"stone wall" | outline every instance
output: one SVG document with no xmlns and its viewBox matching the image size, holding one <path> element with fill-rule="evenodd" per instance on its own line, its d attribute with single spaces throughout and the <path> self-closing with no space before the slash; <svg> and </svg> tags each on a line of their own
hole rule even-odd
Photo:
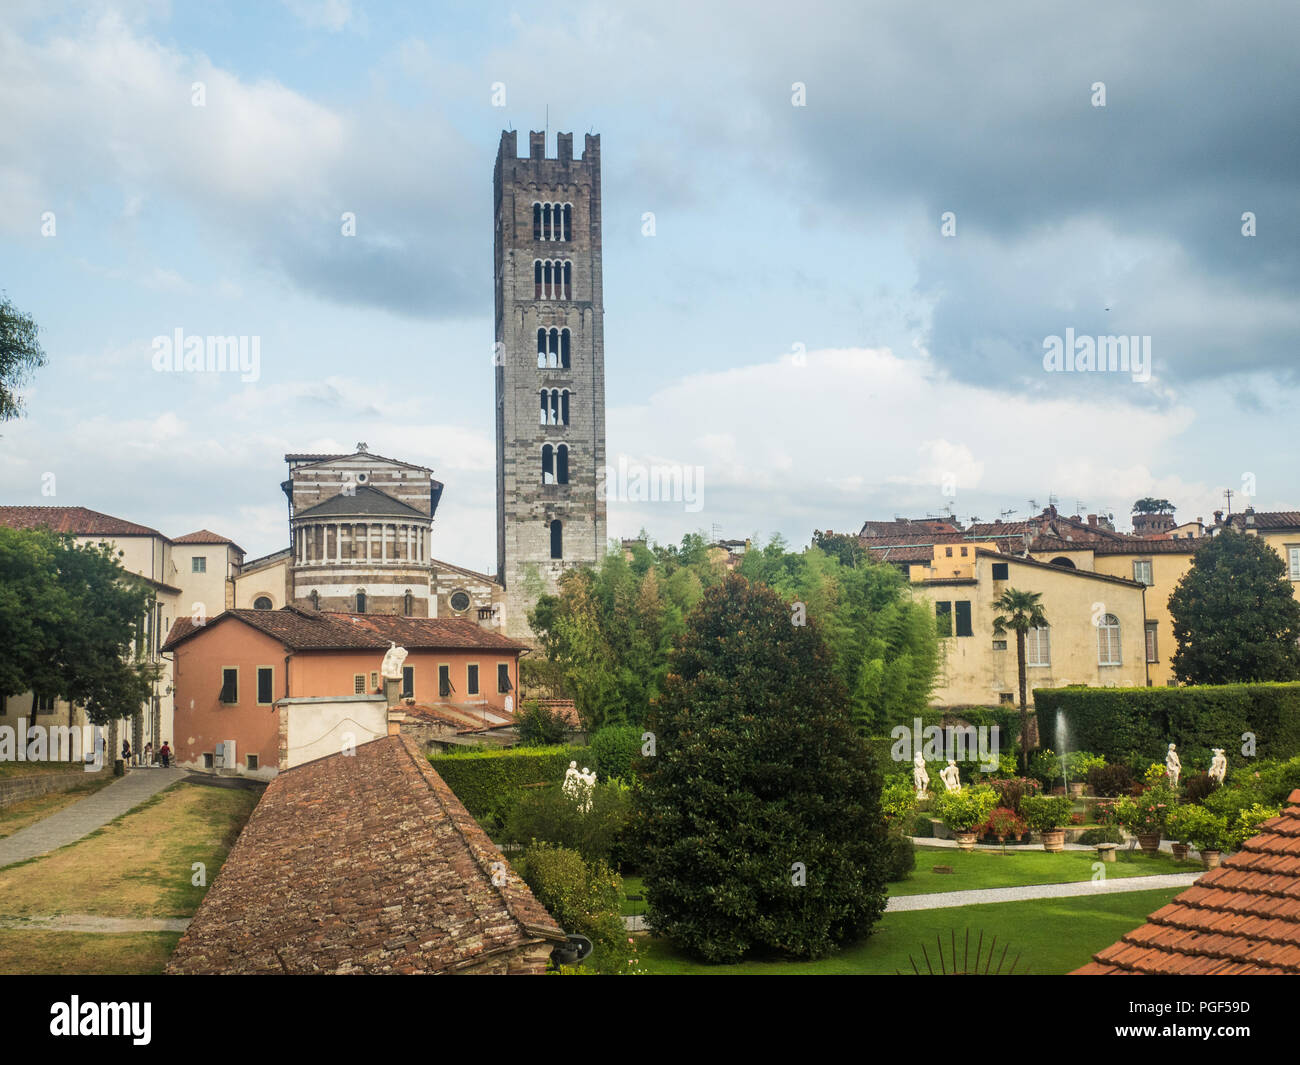
<svg viewBox="0 0 1300 1065">
<path fill-rule="evenodd" d="M 89 773 L 79 769 L 63 773 L 43 771 L 15 777 L 0 778 L 0 809 L 17 803 L 48 794 L 67 791 L 87 782 L 100 779 L 103 773 L 111 773 L 111 767 L 94 773 Z"/>
</svg>

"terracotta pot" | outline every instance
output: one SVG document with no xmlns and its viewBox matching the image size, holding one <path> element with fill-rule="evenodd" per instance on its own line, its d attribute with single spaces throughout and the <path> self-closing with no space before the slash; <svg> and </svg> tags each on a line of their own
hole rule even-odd
<svg viewBox="0 0 1300 1065">
<path fill-rule="evenodd" d="M 1148 855 L 1153 855 L 1158 852 L 1161 836 L 1159 832 L 1152 833 L 1138 833 L 1137 838 L 1140 846 L 1144 853 Z"/>
<path fill-rule="evenodd" d="M 957 842 L 958 849 L 966 851 L 973 851 L 977 836 L 976 832 L 955 832 L 954 837 Z"/>
<path fill-rule="evenodd" d="M 1200 855 L 1204 869 L 1209 870 L 1219 867 L 1221 860 L 1221 852 L 1214 850 L 1200 851 Z"/>
<path fill-rule="evenodd" d="M 1188 844 L 1176 842 L 1172 844 L 1172 853 L 1175 860 L 1180 861 L 1186 860 L 1189 849 Z"/>
<path fill-rule="evenodd" d="M 1059 852 L 1063 850 L 1065 832 L 1063 828 L 1044 831 L 1041 834 L 1042 844 L 1045 851 L 1052 852 Z"/>
</svg>

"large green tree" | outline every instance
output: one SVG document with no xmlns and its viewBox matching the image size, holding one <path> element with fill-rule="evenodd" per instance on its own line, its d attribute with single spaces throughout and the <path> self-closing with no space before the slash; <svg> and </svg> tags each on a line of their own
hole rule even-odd
<svg viewBox="0 0 1300 1065">
<path fill-rule="evenodd" d="M 845 692 L 816 622 L 793 624 L 791 606 L 772 590 L 733 574 L 706 591 L 673 652 L 665 692 L 650 715 L 656 749 L 636 798 L 647 905 L 652 926 L 686 950 L 708 961 L 735 961 L 753 950 L 816 958 L 869 932 L 884 910 L 885 831 L 879 804 L 881 783 L 877 766 L 847 713 Z"/>
<path fill-rule="evenodd" d="M 1300 610 L 1282 558 L 1261 538 L 1228 528 L 1211 537 L 1195 551 L 1192 565 L 1175 587 L 1168 601 L 1177 648 L 1173 657 L 1174 673 L 1184 683 L 1215 684 L 1257 681 L 1287 681 L 1300 679 Z"/>
<path fill-rule="evenodd" d="M 27 381 L 34 371 L 45 364 L 46 358 L 38 339 L 38 327 L 32 318 L 16 309 L 6 296 L 0 295 L 0 421 L 12 420 L 22 414 L 22 403 L 17 393 L 18 388 Z"/>
<path fill-rule="evenodd" d="M 994 603 L 994 608 L 998 613 L 993 622 L 993 633 L 998 636 L 1003 636 L 1010 630 L 1016 633 L 1019 696 L 1021 715 L 1021 735 L 1020 740 L 1023 768 L 1027 776 L 1029 747 L 1028 738 L 1027 677 L 1026 666 L 1026 637 L 1029 629 L 1047 627 L 1048 621 L 1041 604 L 1041 594 L 1008 587 Z"/>
<path fill-rule="evenodd" d="M 0 694 L 13 695 L 28 691 L 56 695 L 84 706 L 91 722 L 101 724 L 119 716 L 133 716 L 150 696 L 156 673 L 144 653 L 145 618 L 154 600 L 153 592 L 142 580 L 124 570 L 106 546 L 76 544 L 72 539 L 45 532 L 0 527 L 0 684 Z"/>
</svg>

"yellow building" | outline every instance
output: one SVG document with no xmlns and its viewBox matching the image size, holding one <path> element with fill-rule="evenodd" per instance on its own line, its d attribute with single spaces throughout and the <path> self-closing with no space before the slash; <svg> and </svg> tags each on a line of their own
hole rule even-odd
<svg viewBox="0 0 1300 1065">
<path fill-rule="evenodd" d="M 1144 686 L 1147 682 L 1144 586 L 1125 577 L 1096 572 L 1090 567 L 1069 567 L 996 552 L 961 542 L 933 545 L 930 561 L 909 566 L 912 598 L 932 604 L 941 633 L 942 665 L 932 704 L 945 707 L 982 706 L 1018 703 L 1018 668 L 1015 632 L 994 635 L 995 602 L 1008 588 L 1038 593 L 1049 626 L 1030 631 L 1026 643 L 1027 684 L 1031 705 L 1033 689 L 1079 684 L 1095 686 Z"/>
<path fill-rule="evenodd" d="M 1196 538 L 1133 538 L 1082 543 L 1041 537 L 1032 545 L 1031 558 L 1054 565 L 1126 579 L 1146 586 L 1144 627 L 1145 656 L 1149 664 L 1149 683 L 1156 687 L 1176 684 L 1171 660 L 1176 649 L 1167 602 L 1178 582 L 1190 567 L 1194 553 L 1201 541 Z"/>
</svg>

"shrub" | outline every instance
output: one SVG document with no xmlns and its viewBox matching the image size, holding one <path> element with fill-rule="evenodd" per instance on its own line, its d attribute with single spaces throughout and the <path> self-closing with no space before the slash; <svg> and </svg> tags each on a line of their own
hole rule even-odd
<svg viewBox="0 0 1300 1065">
<path fill-rule="evenodd" d="M 568 736 L 569 726 L 565 718 L 557 711 L 553 711 L 533 699 L 523 703 L 515 718 L 520 745 L 526 747 L 539 747 L 563 744 Z"/>
<path fill-rule="evenodd" d="M 1130 769 L 1125 763 L 1095 766 L 1087 771 L 1088 787 L 1093 795 L 1108 797 L 1117 797 L 1130 794 L 1134 783 Z"/>
<path fill-rule="evenodd" d="M 1151 762 L 1143 773 L 1143 785 L 1148 788 L 1166 783 L 1169 779 L 1166 765 L 1162 762 Z"/>
<path fill-rule="evenodd" d="M 997 800 L 997 794 L 990 785 L 978 785 L 955 792 L 941 792 L 936 797 L 935 805 L 936 811 L 950 831 L 957 833 L 972 832 L 988 818 Z"/>
<path fill-rule="evenodd" d="M 428 761 L 474 817 L 488 826 L 490 831 L 499 830 L 523 796 L 527 785 L 561 782 L 570 761 L 584 755 L 584 748 L 549 747 L 477 751 L 467 754 L 431 755 Z"/>
<path fill-rule="evenodd" d="M 1028 771 L 1029 776 L 1039 781 L 1044 787 L 1049 789 L 1063 783 L 1059 758 L 1051 749 L 1040 749 L 1032 754 L 1029 760 Z"/>
<path fill-rule="evenodd" d="M 1269 807 L 1259 804 L 1254 804 L 1250 807 L 1239 811 L 1236 820 L 1228 823 L 1230 844 L 1234 849 L 1240 848 L 1245 841 L 1260 833 L 1261 823 L 1279 815 L 1280 807 Z"/>
<path fill-rule="evenodd" d="M 1185 788 L 1185 802 L 1200 805 L 1218 786 L 1214 780 L 1206 773 L 1191 775 L 1186 779 Z"/>
<path fill-rule="evenodd" d="M 905 820 L 915 809 L 917 801 L 914 788 L 910 780 L 897 778 L 886 783 L 881 791 L 881 811 L 887 822 L 894 823 Z"/>
<path fill-rule="evenodd" d="M 584 935 L 593 942 L 593 953 L 582 966 L 584 970 L 610 974 L 627 973 L 630 950 L 620 911 L 621 879 L 601 862 L 588 863 L 575 851 L 540 843 L 526 849 L 522 875 L 534 895 L 566 933 Z"/>
<path fill-rule="evenodd" d="M 990 782 L 998 797 L 998 805 L 1008 808 L 1018 813 L 1023 796 L 1038 795 L 1042 789 L 1041 784 L 1033 778 L 1018 777 L 1006 779 L 998 779 Z"/>
<path fill-rule="evenodd" d="M 1114 806 L 1114 812 L 1117 822 L 1136 835 L 1162 832 L 1169 812 L 1177 806 L 1176 797 L 1166 784 L 1157 784 L 1148 788 L 1139 795 L 1121 798 Z"/>
<path fill-rule="evenodd" d="M 880 808 L 881 779 L 878 766 L 848 715 L 849 701 L 815 619 L 792 626 L 790 607 L 772 589 L 732 574 L 706 590 L 673 649 L 663 693 L 650 711 L 658 749 L 635 795 L 648 916 L 657 931 L 688 952 L 709 961 L 735 961 L 753 950 L 813 959 L 866 934 L 884 913 L 886 829 Z"/>
<path fill-rule="evenodd" d="M 1005 807 L 999 807 L 994 809 L 979 830 L 982 835 L 990 835 L 996 837 L 1000 840 L 1013 839 L 1020 839 L 1028 829 L 1024 820 L 1018 816 L 1015 810 Z"/>
<path fill-rule="evenodd" d="M 1300 682 L 1188 686 L 1172 688 L 1097 688 L 1035 689 L 1034 695 L 1040 738 L 1045 747 L 1058 745 L 1057 716 L 1060 712 L 1072 742 L 1084 749 L 1104 755 L 1109 763 L 1148 760 L 1154 752 L 1163 752 L 1172 741 L 1189 764 L 1214 747 L 1224 746 L 1224 738 L 1250 732 L 1257 737 L 1259 757 L 1288 759 L 1300 753 Z"/>
<path fill-rule="evenodd" d="M 591 764 L 600 780 L 620 779 L 630 783 L 635 782 L 637 764 L 641 761 L 642 729 L 631 725 L 609 725 L 602 728 L 593 735 L 590 742 Z"/>
<path fill-rule="evenodd" d="M 900 832 L 891 830 L 887 835 L 884 859 L 885 878 L 887 882 L 897 882 L 905 879 L 916 866 L 915 848 L 912 842 Z"/>
<path fill-rule="evenodd" d="M 1227 819 L 1210 811 L 1203 806 L 1185 804 L 1170 811 L 1166 821 L 1165 830 L 1171 838 L 1181 843 L 1189 844 L 1199 851 L 1213 850 L 1220 851 L 1228 849 L 1231 843 Z"/>
<path fill-rule="evenodd" d="M 584 813 L 558 786 L 532 790 L 525 794 L 511 812 L 504 827 L 503 838 L 507 841 L 526 845 L 539 841 L 578 851 L 586 861 L 600 861 L 617 865 L 626 860 L 632 807 L 630 789 L 619 780 L 597 784 L 592 792 L 590 809 Z"/>
<path fill-rule="evenodd" d="M 919 838 L 933 838 L 933 824 L 929 813 L 923 813 L 918 815 L 913 826 L 912 835 Z"/>
<path fill-rule="evenodd" d="M 1125 839 L 1123 832 L 1115 825 L 1105 825 L 1100 827 L 1085 830 L 1078 836 L 1078 843 L 1089 846 L 1094 846 L 1100 843 L 1122 843 Z"/>
<path fill-rule="evenodd" d="M 1039 795 L 1025 797 L 1021 804 L 1021 814 L 1029 827 L 1039 832 L 1056 830 L 1068 823 L 1071 811 L 1071 802 L 1067 796 L 1053 796 Z"/>
<path fill-rule="evenodd" d="M 1068 776 L 1070 782 L 1080 782 L 1086 780 L 1092 770 L 1106 767 L 1106 760 L 1103 756 L 1084 751 L 1068 752 L 1064 759 Z"/>
</svg>

